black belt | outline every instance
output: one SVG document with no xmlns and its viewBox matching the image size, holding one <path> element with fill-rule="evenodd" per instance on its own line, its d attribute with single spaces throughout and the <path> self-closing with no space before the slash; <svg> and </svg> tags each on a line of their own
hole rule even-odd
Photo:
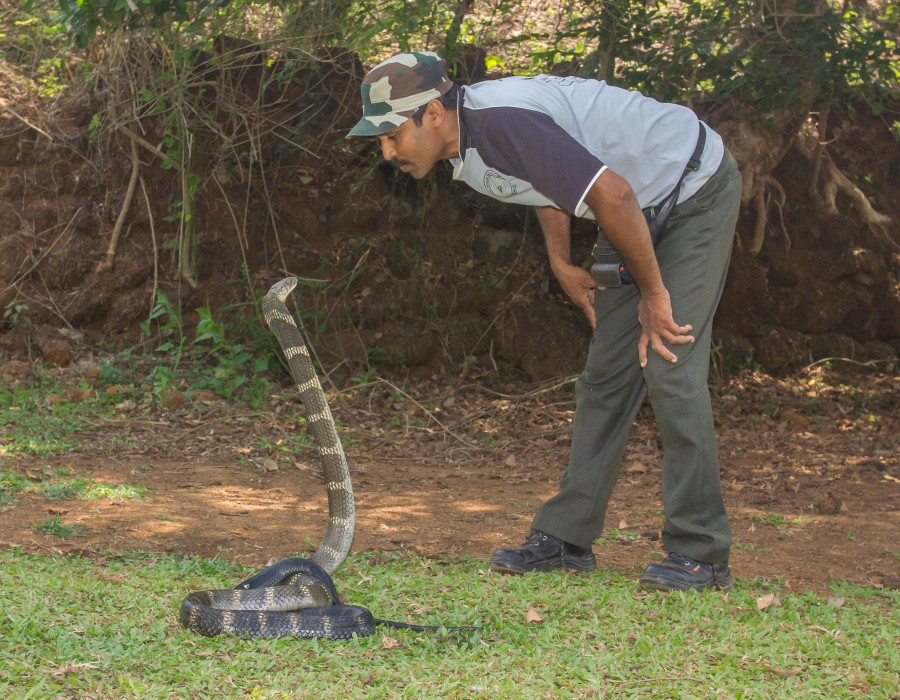
<svg viewBox="0 0 900 700">
<path fill-rule="evenodd" d="M 701 122 L 697 144 L 682 174 L 673 190 L 659 204 L 648 207 L 642 210 L 648 226 L 654 248 L 656 248 L 664 233 L 668 219 L 675 206 L 681 186 L 687 175 L 698 170 L 706 139 L 706 129 Z M 590 270 L 595 283 L 598 287 L 616 288 L 633 283 L 633 279 L 623 263 L 620 255 L 608 240 L 602 230 L 598 229 L 598 239 L 592 254 L 596 261 Z"/>
</svg>

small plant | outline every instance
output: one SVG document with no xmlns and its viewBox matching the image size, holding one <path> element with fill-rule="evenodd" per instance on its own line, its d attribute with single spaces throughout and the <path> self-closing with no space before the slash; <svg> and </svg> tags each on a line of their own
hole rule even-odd
<svg viewBox="0 0 900 700">
<path fill-rule="evenodd" d="M 350 381 L 354 384 L 359 385 L 363 385 L 368 384 L 374 380 L 377 376 L 377 372 L 375 368 L 370 368 L 365 372 L 361 375 L 357 375 L 350 378 Z"/>
<path fill-rule="evenodd" d="M 25 491 L 30 487 L 30 481 L 16 472 L 8 471 L 0 469 L 0 506 L 11 505 L 16 502 L 16 494 Z"/>
<path fill-rule="evenodd" d="M 45 485 L 42 491 L 43 495 L 52 500 L 67 500 L 75 498 L 78 493 L 78 491 L 74 482 L 68 483 L 53 483 Z"/>
<path fill-rule="evenodd" d="M 732 544 L 733 548 L 749 552 L 757 552 L 765 554 L 769 552 L 769 547 L 761 546 L 751 542 L 741 542 L 737 541 Z"/>
<path fill-rule="evenodd" d="M 177 376 L 175 370 L 171 367 L 159 364 L 154 366 L 148 374 L 148 378 L 152 387 L 152 393 L 159 399 L 163 394 L 174 386 Z"/>
<path fill-rule="evenodd" d="M 183 346 L 182 327 L 182 319 L 180 309 L 171 303 L 166 295 L 162 290 L 158 290 L 155 304 L 147 320 L 140 324 L 140 328 L 146 337 L 150 337 L 152 333 L 153 322 L 156 321 L 161 337 L 171 335 L 176 332 L 180 342 L 176 344 L 169 340 L 165 341 L 155 349 L 159 352 L 166 352 Z"/>
<path fill-rule="evenodd" d="M 158 335 L 161 341 L 154 351 L 161 354 L 173 354 L 169 365 L 155 364 L 148 375 L 154 396 L 159 400 L 166 391 L 174 386 L 176 379 L 176 369 L 180 363 L 184 352 L 185 340 L 182 331 L 182 316 L 179 308 L 170 302 L 167 295 L 160 289 L 157 293 L 156 302 L 147 320 L 140 324 L 141 331 L 148 338 L 152 337 L 154 321 L 158 329 Z"/>
<path fill-rule="evenodd" d="M 82 524 L 77 524 L 67 525 L 62 522 L 59 515 L 57 514 L 33 526 L 33 530 L 38 533 L 57 536 L 64 540 L 69 537 L 86 537 L 89 533 L 89 528 Z"/>
<path fill-rule="evenodd" d="M 29 309 L 28 305 L 24 302 L 18 299 L 14 299 L 5 306 L 3 316 L 4 321 L 11 327 L 16 327 L 19 323 L 22 317 Z"/>
<path fill-rule="evenodd" d="M 596 541 L 601 544 L 607 544 L 615 542 L 629 542 L 638 540 L 640 536 L 639 534 L 631 530 L 618 528 L 610 528 Z"/>
<path fill-rule="evenodd" d="M 374 345 L 366 348 L 367 359 L 370 365 L 374 365 L 376 366 L 383 363 L 388 358 L 388 350 L 382 346 Z"/>
<path fill-rule="evenodd" d="M 799 524 L 801 519 L 792 519 L 779 513 L 765 513 L 763 514 L 756 514 L 751 517 L 752 522 L 768 525 L 780 529 L 792 524 Z"/>
<path fill-rule="evenodd" d="M 103 118 L 101 114 L 95 113 L 91 118 L 86 128 L 89 140 L 93 143 L 97 141 L 100 133 L 103 127 Z"/>
<path fill-rule="evenodd" d="M 11 495 L 27 490 L 30 484 L 27 478 L 15 472 L 0 469 L 0 490 L 4 491 Z"/>
<path fill-rule="evenodd" d="M 437 300 L 428 304 L 423 305 L 423 315 L 426 321 L 430 324 L 435 324 L 439 319 Z"/>
<path fill-rule="evenodd" d="M 207 308 L 197 308 L 200 319 L 197 326 L 194 344 L 197 349 L 206 348 L 205 357 L 216 356 L 218 363 L 212 380 L 206 380 L 200 384 L 229 399 L 244 385 L 248 378 L 248 374 L 255 377 L 265 372 L 269 364 L 267 358 L 257 357 L 242 343 L 230 343 L 226 338 L 226 327 L 224 323 L 216 321 L 211 310 Z"/>
<path fill-rule="evenodd" d="M 777 404 L 773 403 L 768 403 L 762 407 L 762 414 L 769 418 L 773 418 L 777 413 L 779 408 Z"/>
</svg>

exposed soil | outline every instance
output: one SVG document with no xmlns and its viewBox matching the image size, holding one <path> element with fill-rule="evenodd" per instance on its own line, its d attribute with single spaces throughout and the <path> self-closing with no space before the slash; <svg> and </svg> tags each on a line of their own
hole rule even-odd
<svg viewBox="0 0 900 700">
<path fill-rule="evenodd" d="M 453 180 L 445 163 L 420 182 L 385 165 L 375 142 L 343 138 L 357 117 L 359 60 L 343 54 L 315 61 L 292 88 L 276 95 L 260 93 L 259 76 L 240 61 L 216 80 L 220 98 L 195 108 L 215 115 L 215 122 L 194 124 L 197 189 L 190 219 L 194 234 L 185 242 L 178 205 L 191 178 L 168 166 L 157 148 L 170 127 L 148 117 L 117 128 L 116 90 L 82 86 L 49 105 L 16 92 L 12 74 L 0 70 L 0 83 L 16 100 L 0 117 L 0 353 L 66 365 L 59 343 L 76 337 L 94 345 L 128 347 L 145 338 L 140 329 L 163 295 L 181 311 L 184 329 L 193 328 L 198 307 L 210 310 L 234 332 L 235 316 L 248 323 L 259 297 L 271 283 L 289 273 L 311 281 L 296 295 L 323 366 L 350 365 L 392 376 L 412 366 L 437 375 L 476 364 L 514 371 L 534 382 L 580 372 L 588 324 L 552 278 L 536 217 L 526 209 L 480 196 Z M 771 205 L 763 245 L 754 253 L 757 208 L 745 202 L 728 279 L 713 331 L 718 362 L 733 368 L 756 364 L 775 374 L 833 356 L 874 363 L 883 371 L 895 371 L 900 343 L 900 292 L 896 238 L 900 216 L 900 143 L 881 120 L 860 109 L 854 120 L 832 116 L 829 152 L 864 187 L 875 208 L 890 218 L 884 225 L 868 226 L 844 195 L 831 212 L 808 195 L 811 164 L 796 148 L 789 149 L 768 176 L 785 195 Z M 573 259 L 587 264 L 596 236 L 596 226 L 581 220 L 573 226 Z M 260 122 L 278 124 L 261 137 L 234 116 L 233 105 L 246 103 Z M 697 107 L 716 129 L 729 126 Z M 740 165 L 752 169 L 753 148 Z M 96 132 L 98 118 L 109 126 Z"/>
<path fill-rule="evenodd" d="M 296 297 L 321 365 L 354 376 L 400 377 L 408 395 L 383 379 L 335 394 L 332 406 L 347 440 L 359 510 L 355 550 L 406 550 L 430 557 L 472 556 L 484 561 L 495 547 L 522 541 L 537 504 L 552 494 L 566 463 L 573 398 L 567 387 L 542 384 L 581 370 L 590 327 L 553 281 L 535 219 L 523 209 L 476 197 L 442 171 L 418 184 L 380 164 L 375 144 L 345 142 L 342 135 L 355 119 L 361 65 L 350 57 L 327 57 L 311 68 L 306 85 L 289 83 L 282 94 L 261 93 L 255 67 L 238 57 L 202 99 L 215 100 L 214 125 L 196 136 L 195 268 L 179 276 L 177 203 L 191 179 L 161 165 L 165 125 L 147 116 L 120 129 L 115 91 L 85 87 L 50 105 L 41 102 L 1 63 L 0 176 L 0 381 L 28 381 L 35 362 L 77 378 L 79 359 L 101 347 L 112 354 L 141 342 L 158 348 L 172 317 L 157 315 L 151 338 L 139 328 L 165 293 L 189 334 L 202 307 L 228 326 L 228 341 L 254 344 L 233 329 L 259 334 L 254 300 L 287 272 L 312 280 Z M 900 144 L 883 123 L 861 109 L 853 122 L 832 117 L 829 153 L 893 222 L 880 230 L 863 224 L 847 200 L 831 213 L 807 198 L 810 164 L 793 148 L 771 173 L 785 189 L 759 254 L 751 254 L 753 211 L 745 206 L 715 335 L 714 366 L 721 379 L 714 385 L 723 481 L 735 534 L 732 564 L 739 579 L 774 578 L 793 589 L 823 589 L 835 581 L 894 586 L 899 576 L 897 354 L 900 344 L 900 260 L 891 241 L 900 215 Z M 128 548 L 223 557 L 256 567 L 285 554 L 314 549 L 326 523 L 326 501 L 311 451 L 290 450 L 301 412 L 288 388 L 263 411 L 247 413 L 208 395 L 182 395 L 148 412 L 125 396 L 118 415 L 78 437 L 79 451 L 50 458 L 1 458 L 0 464 L 39 481 L 62 468 L 102 482 L 141 484 L 151 489 L 146 501 L 56 501 L 28 492 L 0 512 L 0 546 L 82 554 Z M 604 534 L 594 548 L 601 563 L 635 576 L 660 549 L 660 454 L 649 409 L 644 410 L 633 433 Z M 64 542 L 31 529 L 52 514 L 89 528 L 89 536 Z M 597 232 L 584 224 L 573 230 L 573 257 L 586 261 Z M 274 126 L 249 139 L 233 105 Z M 141 182 L 128 206 L 126 188 L 135 161 Z M 112 267 L 107 252 L 116 225 L 124 224 Z M 748 366 L 791 375 L 784 379 L 737 371 Z M 135 131 L 146 141 L 133 161 Z M 834 370 L 810 362 L 837 357 Z M 533 388 L 500 384 L 513 376 Z"/>
<path fill-rule="evenodd" d="M 0 546 L 18 546 L 30 551 L 93 555 L 109 550 L 138 550 L 215 556 L 259 568 L 271 559 L 314 550 L 324 531 L 328 507 L 312 450 L 284 451 L 303 413 L 290 387 L 263 412 L 244 412 L 202 393 L 187 397 L 183 406 L 149 415 L 124 406 L 118 419 L 101 422 L 79 437 L 76 453 L 52 458 L 5 458 L 0 464 L 38 481 L 62 468 L 98 482 L 145 485 L 150 492 L 144 501 L 55 501 L 37 493 L 19 493 L 17 502 L 0 511 Z M 789 381 L 747 374 L 714 386 L 724 489 L 736 539 L 731 563 L 743 586 L 762 576 L 795 591 L 823 591 L 833 582 L 896 587 L 900 578 L 897 543 L 900 531 L 897 397 L 898 379 L 864 370 L 812 368 Z M 474 557 L 484 561 L 496 546 L 520 542 L 537 505 L 553 493 L 567 457 L 572 399 L 568 386 L 535 387 L 531 392 L 479 384 L 430 383 L 414 401 L 395 386 L 381 381 L 331 397 L 348 450 L 359 510 L 354 551 L 402 551 L 432 558 Z M 644 407 L 632 435 L 604 533 L 593 548 L 601 564 L 634 577 L 661 549 L 660 455 L 649 407 Z M 54 513 L 63 523 L 87 525 L 89 535 L 65 541 L 31 529 Z"/>
</svg>

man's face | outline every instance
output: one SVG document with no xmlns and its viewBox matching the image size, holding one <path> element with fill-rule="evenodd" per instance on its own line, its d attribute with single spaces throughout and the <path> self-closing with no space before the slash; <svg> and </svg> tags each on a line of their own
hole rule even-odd
<svg viewBox="0 0 900 700">
<path fill-rule="evenodd" d="M 416 179 L 422 179 L 432 170 L 437 161 L 441 159 L 440 150 L 440 143 L 431 121 L 426 114 L 422 126 L 417 126 L 410 118 L 399 127 L 377 137 L 382 150 L 383 157 L 393 165 Z"/>
</svg>

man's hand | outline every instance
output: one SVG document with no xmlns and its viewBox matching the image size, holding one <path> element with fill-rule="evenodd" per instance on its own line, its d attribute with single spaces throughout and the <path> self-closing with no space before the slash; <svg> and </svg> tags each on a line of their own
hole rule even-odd
<svg viewBox="0 0 900 700">
<path fill-rule="evenodd" d="M 594 307 L 594 290 L 603 288 L 597 288 L 590 273 L 582 267 L 569 264 L 559 264 L 553 266 L 553 271 L 562 288 L 574 303 L 583 310 L 591 323 L 592 328 L 596 328 L 596 313 Z"/>
<path fill-rule="evenodd" d="M 544 235 L 551 267 L 553 273 L 566 293 L 578 307 L 582 309 L 591 323 L 592 327 L 596 327 L 596 314 L 594 308 L 594 290 L 596 286 L 590 273 L 582 267 L 572 264 L 570 254 L 571 249 L 570 238 L 570 214 L 554 207 L 544 206 L 535 209 Z"/>
<path fill-rule="evenodd" d="M 643 295 L 638 306 L 638 318 L 643 330 L 639 342 L 638 348 L 639 360 L 641 367 L 646 367 L 648 344 L 662 358 L 674 364 L 678 358 L 664 345 L 663 341 L 676 345 L 690 344 L 694 342 L 694 337 L 689 334 L 692 329 L 691 325 L 680 326 L 674 321 L 669 292 L 665 289 L 662 293 L 653 295 Z"/>
</svg>

